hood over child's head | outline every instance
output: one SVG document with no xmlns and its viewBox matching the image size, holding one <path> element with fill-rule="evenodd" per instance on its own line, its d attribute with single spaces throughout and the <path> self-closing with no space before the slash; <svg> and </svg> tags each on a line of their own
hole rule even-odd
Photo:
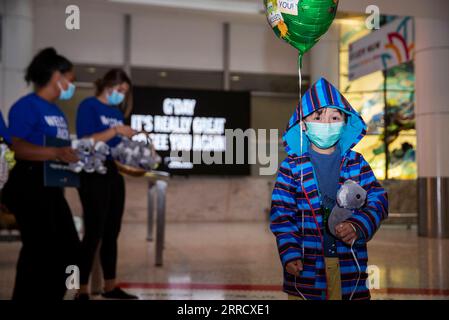
<svg viewBox="0 0 449 320">
<path fill-rule="evenodd" d="M 366 125 L 362 118 L 352 107 L 342 94 L 329 82 L 325 78 L 320 78 L 317 82 L 312 85 L 304 94 L 300 103 L 297 107 L 289 122 L 283 137 L 284 144 L 286 151 L 289 155 L 302 155 L 307 152 L 310 143 L 301 125 L 301 119 L 309 123 L 333 123 L 344 122 L 340 128 L 333 128 L 337 126 L 331 126 L 333 131 L 337 129 L 342 130 L 338 143 L 342 154 L 346 153 L 350 149 L 354 147 L 366 134 Z M 301 149 L 301 134 L 303 143 Z"/>
</svg>

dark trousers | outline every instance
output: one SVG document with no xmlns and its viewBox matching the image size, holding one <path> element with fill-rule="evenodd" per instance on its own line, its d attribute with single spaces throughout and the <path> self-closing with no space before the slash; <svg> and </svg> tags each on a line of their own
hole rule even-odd
<svg viewBox="0 0 449 320">
<path fill-rule="evenodd" d="M 80 243 L 71 212 L 64 196 L 63 188 L 53 187 L 43 187 L 43 163 L 18 161 L 11 173 L 2 195 L 2 201 L 15 215 L 21 235 L 22 247 L 19 255 L 13 296 L 13 300 L 44 299 L 62 299 L 66 292 L 66 281 L 70 274 L 66 274 L 66 268 L 72 265 L 79 266 L 79 257 Z"/>
<path fill-rule="evenodd" d="M 117 254 L 117 241 L 120 230 L 124 210 L 125 196 L 125 189 L 124 180 L 113 162 L 107 160 L 106 164 L 109 169 L 105 175 L 95 173 L 91 174 L 85 173 L 81 174 L 79 193 L 83 209 L 84 227 L 84 236 L 82 240 L 80 276 L 80 281 L 82 285 L 88 284 L 93 262 L 98 246 L 101 240 L 100 257 L 103 274 L 105 280 L 111 280 L 116 278 Z"/>
</svg>

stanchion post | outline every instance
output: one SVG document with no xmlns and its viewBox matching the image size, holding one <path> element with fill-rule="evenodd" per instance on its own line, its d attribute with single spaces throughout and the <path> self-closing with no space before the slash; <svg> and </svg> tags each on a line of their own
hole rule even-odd
<svg viewBox="0 0 449 320">
<path fill-rule="evenodd" d="M 157 202 L 157 218 L 156 251 L 156 266 L 163 266 L 163 255 L 165 232 L 165 221 L 166 199 L 166 195 L 167 185 L 168 185 L 166 181 L 159 180 L 156 182 Z"/>
<path fill-rule="evenodd" d="M 148 181 L 147 202 L 147 241 L 151 241 L 153 240 L 154 226 L 154 193 L 155 183 L 151 180 Z"/>
</svg>

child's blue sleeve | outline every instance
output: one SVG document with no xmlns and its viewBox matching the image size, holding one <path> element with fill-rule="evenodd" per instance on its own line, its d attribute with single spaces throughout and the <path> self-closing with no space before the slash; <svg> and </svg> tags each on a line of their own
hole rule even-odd
<svg viewBox="0 0 449 320">
<path fill-rule="evenodd" d="M 361 241 L 368 242 L 379 228 L 382 221 L 388 217 L 388 200 L 387 193 L 377 180 L 371 168 L 364 158 L 361 156 L 360 167 L 360 184 L 367 192 L 367 203 L 362 209 L 354 210 L 352 217 L 347 220 L 355 225 L 360 232 L 359 232 L 363 237 L 357 241 Z"/>
<path fill-rule="evenodd" d="M 270 218 L 270 228 L 272 232 L 276 237 L 277 245 L 281 260 L 284 267 L 290 262 L 301 258 L 302 253 L 300 244 L 301 242 L 300 235 L 296 220 L 297 206 L 296 197 L 296 181 L 294 178 L 287 158 L 282 163 L 279 169 L 275 185 L 273 191 Z"/>
</svg>

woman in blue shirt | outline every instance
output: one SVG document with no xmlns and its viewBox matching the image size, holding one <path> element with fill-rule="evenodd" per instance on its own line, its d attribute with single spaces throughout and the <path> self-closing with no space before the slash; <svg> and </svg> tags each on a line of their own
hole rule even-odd
<svg viewBox="0 0 449 320">
<path fill-rule="evenodd" d="M 22 246 L 18 261 L 13 299 L 62 299 L 66 291 L 66 268 L 71 265 L 77 265 L 80 244 L 70 209 L 64 197 L 63 188 L 44 186 L 44 175 L 43 162 L 49 160 L 68 162 L 77 162 L 77 156 L 70 147 L 44 147 L 44 136 L 69 139 L 68 125 L 63 113 L 55 103 L 57 99 L 66 100 L 73 96 L 75 87 L 72 83 L 74 76 L 72 63 L 52 48 L 48 48 L 39 52 L 33 59 L 26 71 L 25 81 L 34 85 L 34 91 L 18 100 L 11 108 L 9 114 L 9 131 L 17 163 L 13 169 L 3 191 L 3 202 L 15 215 L 21 234 Z"/>
<path fill-rule="evenodd" d="M 121 299 L 134 299 L 138 297 L 126 293 L 116 285 L 117 242 L 124 210 L 125 196 L 125 187 L 124 180 L 112 159 L 110 158 L 106 161 L 107 173 L 103 175 L 98 173 L 81 173 L 79 193 L 83 209 L 84 229 L 84 236 L 82 243 L 80 273 L 80 290 L 77 296 L 78 300 L 89 300 L 88 283 L 95 254 L 101 240 L 100 257 L 104 279 L 104 298 Z M 112 148 L 120 142 L 120 136 L 130 137 L 135 134 L 134 130 L 124 124 L 124 113 L 130 97 L 131 81 L 125 72 L 120 69 L 112 69 L 101 79 L 96 82 L 96 96 L 85 99 L 79 106 L 77 114 L 77 134 L 79 138 L 90 137 L 97 141 L 104 141 Z"/>
</svg>

